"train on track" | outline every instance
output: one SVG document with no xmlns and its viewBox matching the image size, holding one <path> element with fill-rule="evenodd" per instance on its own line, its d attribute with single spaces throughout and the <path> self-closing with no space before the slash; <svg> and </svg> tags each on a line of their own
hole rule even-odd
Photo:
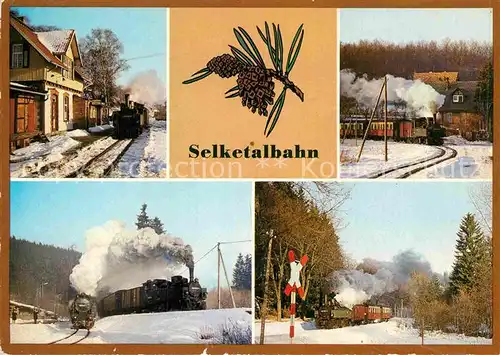
<svg viewBox="0 0 500 355">
<path fill-rule="evenodd" d="M 148 124 L 148 109 L 142 104 L 130 100 L 130 95 L 126 93 L 124 103 L 120 103 L 120 111 L 115 111 L 112 115 L 112 121 L 114 129 L 114 138 L 119 139 L 132 139 L 137 138 Z"/>
<path fill-rule="evenodd" d="M 73 300 L 69 303 L 69 311 L 70 319 L 72 324 L 72 328 L 77 329 L 85 329 L 90 330 L 94 325 L 97 316 L 97 312 L 96 303 L 94 298 L 84 293 L 78 293 Z"/>
<path fill-rule="evenodd" d="M 387 120 L 387 137 L 396 141 L 434 145 L 442 145 L 446 134 L 445 128 L 436 122 L 436 117 L 424 117 L 412 119 L 390 116 Z M 341 138 L 352 138 L 354 137 L 363 138 L 370 119 L 360 115 L 353 115 L 348 117 L 341 117 L 340 124 L 340 134 Z M 367 138 L 375 140 L 380 139 L 384 139 L 385 123 L 383 118 L 374 118 L 371 123 L 368 129 Z"/>
<path fill-rule="evenodd" d="M 139 287 L 114 292 L 99 300 L 97 305 L 98 309 L 98 313 L 100 317 L 125 314 L 140 313 L 178 311 L 201 310 L 206 309 L 206 304 L 207 292 L 206 288 L 202 288 L 198 280 L 194 278 L 194 267 L 189 267 L 189 279 L 179 276 L 172 276 L 170 280 L 160 279 L 148 280 Z"/>
<path fill-rule="evenodd" d="M 392 316 L 392 310 L 391 308 L 379 305 L 372 305 L 367 303 L 361 304 L 357 304 L 350 308 L 341 305 L 335 298 L 335 294 L 334 293 L 330 295 L 330 299 L 325 301 L 323 305 L 319 306 L 315 312 L 315 317 L 316 327 L 320 329 L 329 329 L 346 327 L 356 325 L 366 324 L 378 322 L 387 322 Z"/>
</svg>

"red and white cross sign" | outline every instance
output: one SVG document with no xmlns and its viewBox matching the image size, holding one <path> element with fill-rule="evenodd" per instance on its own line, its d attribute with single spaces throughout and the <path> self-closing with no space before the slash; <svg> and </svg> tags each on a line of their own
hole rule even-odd
<svg viewBox="0 0 500 355">
<path fill-rule="evenodd" d="M 307 255 L 303 255 L 300 260 L 301 261 L 296 260 L 294 252 L 291 249 L 288 254 L 290 265 L 291 275 L 289 280 L 285 288 L 284 292 L 287 296 L 291 295 L 290 316 L 290 338 L 292 339 L 294 336 L 294 320 L 296 312 L 296 292 L 298 292 L 300 297 L 304 300 L 304 290 L 301 284 L 300 279 L 300 273 L 303 268 L 308 260 Z"/>
</svg>

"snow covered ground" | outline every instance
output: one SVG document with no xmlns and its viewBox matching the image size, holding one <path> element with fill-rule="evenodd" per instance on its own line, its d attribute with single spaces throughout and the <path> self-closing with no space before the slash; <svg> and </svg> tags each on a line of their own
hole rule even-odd
<svg viewBox="0 0 500 355">
<path fill-rule="evenodd" d="M 295 323 L 295 336 L 293 342 L 297 344 L 408 344 L 421 345 L 421 339 L 417 330 L 407 326 L 407 321 L 399 318 L 394 318 L 387 322 L 326 330 L 315 328 L 314 322 L 302 322 L 300 321 Z M 449 334 L 438 332 L 427 332 L 424 336 L 424 344 L 477 344 L 487 345 L 492 344 L 492 339 L 469 337 L 454 334 Z M 289 331 L 289 322 L 274 322 L 266 322 L 265 331 L 265 344 L 276 343 L 290 344 Z M 258 343 L 260 338 L 260 322 L 256 322 L 254 328 L 255 337 L 254 342 Z"/>
<path fill-rule="evenodd" d="M 224 326 L 240 328 L 243 334 L 252 328 L 252 316 L 243 309 L 222 309 L 214 310 L 125 315 L 108 317 L 98 320 L 87 338 L 80 343 L 108 343 L 165 344 L 171 343 L 184 344 L 200 343 L 205 344 L 219 342 L 222 337 L 222 331 Z M 30 343 L 46 344 L 60 339 L 72 333 L 69 322 L 51 324 L 11 324 L 11 343 Z M 79 336 L 74 335 L 73 341 L 78 340 Z M 80 337 L 84 335 L 84 331 L 79 331 Z M 251 342 L 251 333 L 248 341 Z"/>
<path fill-rule="evenodd" d="M 359 138 L 356 143 L 356 139 L 346 139 L 340 147 L 341 153 L 341 168 L 340 174 L 341 178 L 363 178 L 380 171 L 438 156 L 441 151 L 435 147 L 426 145 L 412 144 L 388 141 L 388 162 L 385 162 L 384 141 L 375 141 L 367 140 L 364 145 L 362 155 L 359 163 L 356 162 L 362 142 Z"/>
<path fill-rule="evenodd" d="M 384 142 L 366 140 L 360 162 L 356 162 L 362 140 L 358 138 L 357 145 L 355 139 L 350 139 L 341 144 L 341 168 L 340 177 L 345 178 L 369 178 L 378 172 L 410 163 L 415 163 L 438 156 L 440 151 L 437 147 L 426 145 L 388 142 L 388 162 L 384 162 Z M 458 153 L 456 157 L 423 170 L 408 177 L 412 179 L 457 178 L 492 179 L 492 144 L 488 142 L 470 142 L 460 137 L 445 137 L 445 146 L 455 149 Z"/>
<path fill-rule="evenodd" d="M 409 178 L 417 179 L 434 178 L 463 178 L 486 179 L 491 179 L 493 174 L 492 167 L 493 162 L 492 158 L 493 154 L 493 147 L 491 142 L 469 142 L 461 137 L 453 136 L 445 138 L 445 145 L 456 150 L 458 153 L 455 159 L 449 160 L 413 175 Z"/>
<path fill-rule="evenodd" d="M 111 172 L 110 177 L 120 178 L 129 177 L 137 178 L 158 177 L 166 177 L 167 173 L 167 142 L 166 121 L 152 121 L 150 129 L 144 131 L 132 144 L 127 151 L 121 158 L 113 172 Z"/>
</svg>

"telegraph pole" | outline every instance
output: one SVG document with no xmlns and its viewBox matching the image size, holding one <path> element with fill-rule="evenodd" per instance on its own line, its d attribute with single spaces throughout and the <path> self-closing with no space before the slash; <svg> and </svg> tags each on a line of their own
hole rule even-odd
<svg viewBox="0 0 500 355">
<path fill-rule="evenodd" d="M 387 127 L 388 109 L 388 105 L 387 98 L 388 100 L 387 85 L 387 76 L 385 76 L 384 84 L 385 100 L 385 106 L 384 125 L 384 134 L 385 154 L 385 160 L 387 163 L 388 159 L 388 152 L 387 133 Z"/>
<path fill-rule="evenodd" d="M 220 282 L 220 275 L 221 257 L 220 247 L 220 243 L 221 242 L 217 243 L 218 262 L 218 285 L 217 290 L 218 290 L 217 294 L 218 304 L 218 309 L 222 308 L 221 307 Z"/>
</svg>

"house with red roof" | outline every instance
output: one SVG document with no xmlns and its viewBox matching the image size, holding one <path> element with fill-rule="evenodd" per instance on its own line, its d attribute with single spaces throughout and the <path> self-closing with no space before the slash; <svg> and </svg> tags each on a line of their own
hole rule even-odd
<svg viewBox="0 0 500 355">
<path fill-rule="evenodd" d="M 24 145 L 33 137 L 37 135 L 48 135 L 77 128 L 86 128 L 89 104 L 84 97 L 84 80 L 83 65 L 75 31 L 70 29 L 44 32 L 36 32 L 20 18 L 10 15 L 10 76 L 11 88 L 10 92 L 11 140 L 11 148 L 17 148 Z"/>
</svg>

